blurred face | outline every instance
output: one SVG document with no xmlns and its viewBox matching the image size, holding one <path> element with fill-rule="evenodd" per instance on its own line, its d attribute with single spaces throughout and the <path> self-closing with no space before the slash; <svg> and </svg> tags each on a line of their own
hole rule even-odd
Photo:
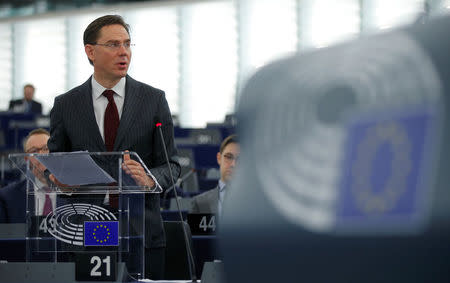
<svg viewBox="0 0 450 283">
<path fill-rule="evenodd" d="M 93 62 L 94 68 L 94 76 L 97 81 L 105 87 L 109 88 L 114 86 L 121 78 L 126 76 L 129 66 L 131 58 L 131 48 L 123 46 L 131 41 L 129 35 L 124 27 L 120 25 L 110 25 L 108 26 L 104 26 L 100 31 L 99 37 L 96 45 L 89 44 L 85 45 L 85 51 L 89 59 Z"/>
<path fill-rule="evenodd" d="M 229 143 L 224 149 L 222 153 L 217 153 L 217 161 L 220 167 L 221 180 L 226 183 L 228 183 L 231 179 L 234 172 L 234 170 L 235 166 L 240 154 L 240 145 L 236 143 Z"/>
<path fill-rule="evenodd" d="M 24 88 L 24 97 L 27 101 L 31 101 L 33 98 L 34 94 L 34 90 L 33 88 L 28 86 Z"/>
<path fill-rule="evenodd" d="M 25 145 L 25 152 L 28 153 L 49 153 L 49 150 L 47 146 L 47 142 L 49 138 L 49 136 L 45 134 L 36 134 L 34 135 L 30 136 Z M 30 162 L 32 167 L 33 174 L 37 177 L 42 181 L 44 182 L 45 180 L 43 177 L 43 172 L 44 172 L 46 168 L 33 157 L 29 157 Z"/>
</svg>

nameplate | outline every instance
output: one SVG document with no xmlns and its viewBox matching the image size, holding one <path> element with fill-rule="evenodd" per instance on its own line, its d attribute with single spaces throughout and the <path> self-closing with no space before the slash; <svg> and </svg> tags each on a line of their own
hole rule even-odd
<svg viewBox="0 0 450 283">
<path fill-rule="evenodd" d="M 116 253 L 112 252 L 86 252 L 84 253 L 77 253 L 76 257 L 75 266 L 75 281 L 116 281 L 117 275 L 117 260 Z"/>
<path fill-rule="evenodd" d="M 216 220 L 217 218 L 215 214 L 188 214 L 187 216 L 187 220 L 191 230 L 192 235 L 215 235 L 217 222 Z"/>
</svg>

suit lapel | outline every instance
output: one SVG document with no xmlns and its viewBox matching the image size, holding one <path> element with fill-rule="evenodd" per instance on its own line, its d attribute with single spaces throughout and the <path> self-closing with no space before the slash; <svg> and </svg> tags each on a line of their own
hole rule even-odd
<svg viewBox="0 0 450 283">
<path fill-rule="evenodd" d="M 142 105 L 143 98 L 142 100 L 143 93 L 139 91 L 138 85 L 132 78 L 127 75 L 126 79 L 126 92 L 124 104 L 121 118 L 118 131 L 114 145 L 114 150 L 117 151 L 120 147 L 121 144 L 127 132 L 133 124 L 140 111 L 139 109 Z"/>
<path fill-rule="evenodd" d="M 219 187 L 218 185 L 217 187 L 213 189 L 212 200 L 213 201 L 210 201 L 211 206 L 210 208 L 213 213 L 217 213 L 218 211 L 219 196 L 220 192 Z"/>
<path fill-rule="evenodd" d="M 95 116 L 92 97 L 92 87 L 91 82 L 92 76 L 83 84 L 80 95 L 80 103 L 78 108 L 84 126 L 86 130 L 93 139 L 93 140 L 98 147 L 98 151 L 106 151 L 106 147 L 102 138 Z"/>
</svg>

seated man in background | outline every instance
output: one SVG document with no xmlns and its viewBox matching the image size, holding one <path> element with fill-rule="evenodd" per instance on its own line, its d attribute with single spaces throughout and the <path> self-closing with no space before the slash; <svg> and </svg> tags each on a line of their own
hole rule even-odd
<svg viewBox="0 0 450 283">
<path fill-rule="evenodd" d="M 222 141 L 220 148 L 220 152 L 217 153 L 217 161 L 220 167 L 220 179 L 217 186 L 215 188 L 196 196 L 192 199 L 192 203 L 190 213 L 211 213 L 221 215 L 222 205 L 226 190 L 226 186 L 231 179 L 240 153 L 240 147 L 237 135 L 230 135 Z"/>
<path fill-rule="evenodd" d="M 27 181 L 26 179 L 10 184 L 0 189 L 0 223 L 25 223 L 26 211 L 26 189 Z M 48 153 L 47 142 L 50 136 L 49 132 L 44 129 L 40 128 L 30 132 L 24 141 L 24 149 L 25 153 Z M 34 202 L 29 205 L 30 208 L 35 209 L 35 215 L 46 215 L 51 211 L 55 209 L 56 201 L 56 196 L 39 191 L 35 189 Z M 34 181 L 42 187 L 42 183 L 47 183 L 42 173 L 45 169 L 42 164 L 38 163 L 34 158 L 30 160 L 34 175 L 38 178 Z"/>
<path fill-rule="evenodd" d="M 24 97 L 23 99 L 11 100 L 9 104 L 9 110 L 15 112 L 32 113 L 37 115 L 41 115 L 42 113 L 42 105 L 38 102 L 34 100 L 33 99 L 35 91 L 35 87 L 31 84 L 27 84 L 24 86 L 23 93 Z"/>
</svg>

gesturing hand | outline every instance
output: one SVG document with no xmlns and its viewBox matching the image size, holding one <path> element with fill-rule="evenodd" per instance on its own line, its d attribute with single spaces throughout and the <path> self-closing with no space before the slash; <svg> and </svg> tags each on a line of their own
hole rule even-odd
<svg viewBox="0 0 450 283">
<path fill-rule="evenodd" d="M 124 154 L 123 162 L 122 165 L 122 169 L 133 178 L 138 185 L 143 186 L 147 186 L 151 188 L 155 185 L 155 183 L 151 177 L 147 175 L 145 170 L 141 165 L 139 162 L 135 161 L 130 158 L 130 154 Z M 125 151 L 128 152 L 128 150 Z"/>
</svg>

